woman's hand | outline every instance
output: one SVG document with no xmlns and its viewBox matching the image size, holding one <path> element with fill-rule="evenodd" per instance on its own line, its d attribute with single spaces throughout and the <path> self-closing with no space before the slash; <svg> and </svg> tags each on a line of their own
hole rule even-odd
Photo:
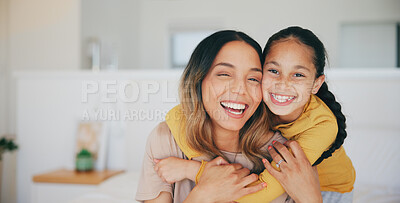
<svg viewBox="0 0 400 203">
<path fill-rule="evenodd" d="M 279 164 L 280 171 L 274 169 L 268 161 L 263 160 L 265 166 L 269 173 L 277 179 L 281 184 L 285 190 L 296 202 L 300 203 L 304 202 L 311 203 L 322 203 L 322 198 L 321 194 L 319 181 L 318 176 L 317 169 L 312 167 L 302 149 L 298 143 L 294 141 L 287 141 L 284 145 L 278 142 L 273 143 L 274 148 L 270 146 L 268 149 L 270 154 L 275 162 Z M 286 147 L 287 146 L 293 151 L 293 156 Z M 275 149 L 277 149 L 280 154 L 277 153 Z"/>
<path fill-rule="evenodd" d="M 254 181 L 258 180 L 258 176 L 255 174 L 250 174 L 250 170 L 246 168 L 239 164 L 230 164 L 221 157 L 218 157 L 206 164 L 203 172 L 198 184 L 192 191 L 189 195 L 185 202 L 231 202 L 245 195 L 253 193 L 258 191 L 266 187 L 266 183 L 258 184 L 253 186 L 245 187 Z"/>
<path fill-rule="evenodd" d="M 199 170 L 201 163 L 197 161 L 181 159 L 182 158 L 172 157 L 167 157 L 169 158 L 161 159 L 154 159 L 155 164 L 154 169 L 163 181 L 172 184 L 174 183 L 182 180 L 188 178 L 194 181 L 195 178 L 198 170 Z"/>
</svg>

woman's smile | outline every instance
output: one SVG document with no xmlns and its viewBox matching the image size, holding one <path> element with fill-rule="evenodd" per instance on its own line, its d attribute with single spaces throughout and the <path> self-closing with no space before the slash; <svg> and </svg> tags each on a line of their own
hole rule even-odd
<svg viewBox="0 0 400 203">
<path fill-rule="evenodd" d="M 223 46 L 215 58 L 210 70 L 207 74 L 202 83 L 202 96 L 204 107 L 211 119 L 213 126 L 217 129 L 222 129 L 234 132 L 236 135 L 257 109 L 262 99 L 261 85 L 262 75 L 262 69 L 258 54 L 250 45 L 242 41 L 232 41 Z"/>
<path fill-rule="evenodd" d="M 223 101 L 220 103 L 223 108 L 224 108 L 228 115 L 229 116 L 233 118 L 242 118 L 244 115 L 244 113 L 249 106 L 250 105 L 241 102 L 233 101 Z"/>
</svg>

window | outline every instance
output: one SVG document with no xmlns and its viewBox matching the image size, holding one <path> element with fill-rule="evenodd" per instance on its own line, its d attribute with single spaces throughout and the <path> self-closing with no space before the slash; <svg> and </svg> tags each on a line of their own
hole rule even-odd
<svg viewBox="0 0 400 203">
<path fill-rule="evenodd" d="M 398 24 L 394 23 L 355 23 L 353 24 L 345 24 L 341 26 L 339 57 L 339 65 L 342 67 L 399 67 L 399 51 L 398 44 L 399 37 Z"/>
<path fill-rule="evenodd" d="M 171 67 L 174 68 L 182 68 L 186 67 L 192 53 L 198 44 L 205 38 L 215 32 L 213 31 L 215 30 L 198 30 L 194 31 L 186 31 L 172 32 L 171 37 Z"/>
</svg>

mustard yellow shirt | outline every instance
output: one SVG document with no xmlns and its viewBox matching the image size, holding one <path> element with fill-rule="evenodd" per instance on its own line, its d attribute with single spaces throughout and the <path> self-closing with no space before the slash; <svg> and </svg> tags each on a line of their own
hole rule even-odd
<svg viewBox="0 0 400 203">
<path fill-rule="evenodd" d="M 312 95 L 299 118 L 293 122 L 286 124 L 276 125 L 275 130 L 280 130 L 284 137 L 290 140 L 296 140 L 302 148 L 310 162 L 314 163 L 321 155 L 325 151 L 329 148 L 336 138 L 338 129 L 337 127 L 336 118 L 324 102 L 314 95 Z M 317 166 L 322 191 L 330 191 L 343 193 L 352 191 L 355 180 L 355 171 L 351 161 L 345 152 L 343 146 L 333 153 L 331 157 L 325 160 Z M 187 145 L 185 133 L 185 118 L 181 109 L 180 104 L 169 111 L 166 117 L 166 121 L 178 145 L 189 159 L 202 155 L 193 150 Z M 269 202 L 273 200 L 284 193 L 284 190 L 278 181 L 265 169 L 259 176 L 259 180 L 252 184 L 257 184 L 261 182 L 266 182 L 268 186 L 260 191 L 240 198 L 237 202 Z M 272 163 L 273 167 L 276 164 Z"/>
</svg>

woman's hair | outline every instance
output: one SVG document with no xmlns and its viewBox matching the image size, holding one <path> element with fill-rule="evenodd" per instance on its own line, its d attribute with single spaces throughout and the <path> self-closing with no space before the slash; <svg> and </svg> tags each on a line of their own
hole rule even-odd
<svg viewBox="0 0 400 203">
<path fill-rule="evenodd" d="M 261 62 L 262 60 L 262 50 L 259 44 L 247 35 L 242 32 L 227 30 L 223 30 L 215 33 L 202 40 L 195 49 L 182 75 L 179 90 L 181 104 L 186 120 L 186 134 L 188 145 L 195 150 L 212 158 L 219 156 L 226 158 L 217 147 L 213 139 L 213 129 L 211 123 L 211 119 L 205 109 L 202 97 L 202 83 L 210 69 L 215 58 L 223 46 L 229 42 L 236 41 L 242 41 L 253 47 L 258 54 Z M 255 112 L 239 132 L 239 147 L 242 152 L 254 165 L 252 172 L 261 172 L 264 166 L 261 160 L 266 156 L 266 150 L 261 150 L 270 138 L 267 134 L 270 129 L 270 124 L 266 106 L 262 101 Z"/>
<path fill-rule="evenodd" d="M 300 27 L 289 27 L 282 30 L 270 37 L 264 49 L 263 54 L 263 58 L 265 59 L 271 48 L 274 44 L 283 40 L 292 39 L 296 40 L 307 46 L 313 50 L 313 63 L 316 68 L 316 78 L 317 78 L 324 74 L 325 63 L 327 56 L 325 48 L 323 44 L 313 32 L 307 29 L 304 29 Z M 325 81 L 320 88 L 316 95 L 328 106 L 335 116 L 337 121 L 338 129 L 338 133 L 334 142 L 328 150 L 322 153 L 321 157 L 317 159 L 313 165 L 317 165 L 325 159 L 330 157 L 334 151 L 342 146 L 344 140 L 347 136 L 346 127 L 346 119 L 341 110 L 341 105 L 335 100 L 335 96 L 329 91 Z"/>
</svg>

